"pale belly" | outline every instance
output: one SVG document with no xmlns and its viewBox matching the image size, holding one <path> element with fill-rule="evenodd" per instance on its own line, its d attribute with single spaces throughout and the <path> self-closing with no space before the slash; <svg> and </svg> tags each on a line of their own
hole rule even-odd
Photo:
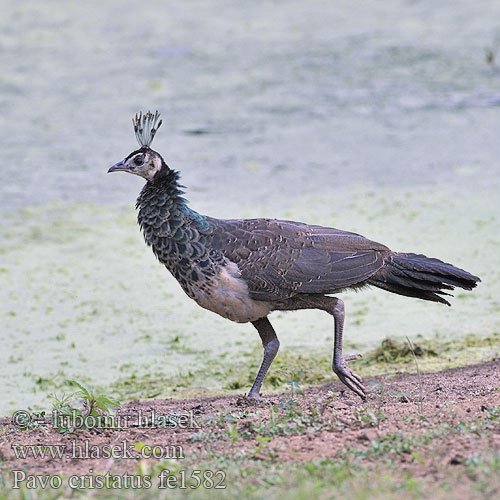
<svg viewBox="0 0 500 500">
<path fill-rule="evenodd" d="M 272 306 L 271 302 L 257 301 L 250 298 L 247 284 L 240 276 L 239 270 L 236 264 L 228 262 L 213 280 L 209 290 L 205 291 L 200 289 L 192 289 L 193 297 L 196 302 L 202 307 L 233 321 L 241 323 L 255 321 L 268 315 L 272 311 Z"/>
</svg>

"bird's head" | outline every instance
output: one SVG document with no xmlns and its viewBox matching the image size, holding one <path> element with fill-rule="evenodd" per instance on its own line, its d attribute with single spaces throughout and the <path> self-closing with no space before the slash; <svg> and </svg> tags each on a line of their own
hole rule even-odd
<svg viewBox="0 0 500 500">
<path fill-rule="evenodd" d="M 159 118 L 159 114 L 157 110 L 154 114 L 150 112 L 136 114 L 132 121 L 134 126 L 136 137 L 141 147 L 131 153 L 123 160 L 110 167 L 108 172 L 122 171 L 137 175 L 142 177 L 148 181 L 152 182 L 157 174 L 164 169 L 169 169 L 160 154 L 150 148 L 150 145 L 156 133 L 162 122 Z"/>
<path fill-rule="evenodd" d="M 141 148 L 131 153 L 123 160 L 110 167 L 107 173 L 111 172 L 122 171 L 137 175 L 142 177 L 148 181 L 152 182 L 154 179 L 157 173 L 161 171 L 163 167 L 167 168 L 163 159 L 160 154 L 148 147 L 141 147 Z"/>
</svg>

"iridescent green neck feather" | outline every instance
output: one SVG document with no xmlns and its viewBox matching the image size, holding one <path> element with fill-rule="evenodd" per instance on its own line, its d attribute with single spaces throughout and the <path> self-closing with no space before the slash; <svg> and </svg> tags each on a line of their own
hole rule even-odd
<svg viewBox="0 0 500 500">
<path fill-rule="evenodd" d="M 143 232 L 146 243 L 151 246 L 156 256 L 169 270 L 179 282 L 188 295 L 193 296 L 193 286 L 202 287 L 205 280 L 215 275 L 223 260 L 223 256 L 209 251 L 208 247 L 215 225 L 213 220 L 196 212 L 189 207 L 186 199 L 182 197 L 183 192 L 178 181 L 179 173 L 167 168 L 152 182 L 148 182 L 144 187 L 137 200 L 136 206 L 139 210 L 138 215 L 138 222 Z"/>
</svg>

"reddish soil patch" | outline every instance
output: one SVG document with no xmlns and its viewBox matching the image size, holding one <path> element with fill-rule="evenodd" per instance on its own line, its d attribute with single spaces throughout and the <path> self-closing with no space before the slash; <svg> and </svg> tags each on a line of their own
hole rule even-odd
<svg viewBox="0 0 500 500">
<path fill-rule="evenodd" d="M 409 446 L 419 450 L 419 455 L 405 449 L 395 454 L 402 470 L 410 469 L 416 474 L 440 474 L 445 468 L 462 463 L 469 457 L 484 450 L 500 450 L 500 430 L 497 412 L 500 404 L 500 359 L 481 364 L 421 375 L 423 400 L 420 404 L 420 384 L 418 374 L 405 374 L 367 379 L 365 383 L 372 388 L 367 401 L 363 402 L 339 383 L 309 388 L 292 399 L 290 392 L 263 397 L 262 402 L 252 402 L 243 397 L 218 397 L 181 400 L 162 400 L 132 401 L 116 412 L 124 429 L 101 428 L 88 431 L 80 430 L 73 434 L 62 434 L 46 419 L 35 429 L 17 430 L 7 417 L 0 422 L 0 428 L 7 431 L 0 439 L 0 465 L 5 470 L 22 469 L 33 474 L 88 474 L 89 469 L 101 473 L 109 470 L 123 473 L 137 470 L 139 453 L 132 445 L 139 442 L 172 450 L 174 446 L 181 446 L 187 462 L 194 456 L 200 458 L 209 451 L 230 456 L 245 450 L 252 459 L 299 463 L 324 457 L 332 458 L 345 449 L 355 450 L 368 461 L 377 459 L 377 453 L 370 454 L 375 442 L 386 439 L 392 435 L 412 438 Z M 62 457 L 33 458 L 30 453 L 24 458 L 17 458 L 12 445 L 67 446 Z M 114 457 L 79 458 L 98 448 L 101 454 L 110 444 L 118 447 Z M 157 426 L 136 426 L 138 419 L 143 423 L 154 414 Z M 475 426 L 480 423 L 487 432 L 475 432 Z M 166 424 L 176 419 L 183 415 L 175 427 Z M 258 436 L 266 436 L 264 447 Z M 428 440 L 430 431 L 436 433 Z M 124 451 L 123 441 L 130 454 Z"/>
</svg>

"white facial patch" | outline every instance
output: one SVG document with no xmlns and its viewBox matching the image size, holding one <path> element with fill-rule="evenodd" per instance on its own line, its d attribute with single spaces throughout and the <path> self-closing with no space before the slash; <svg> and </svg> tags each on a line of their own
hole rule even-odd
<svg viewBox="0 0 500 500">
<path fill-rule="evenodd" d="M 156 155 L 153 155 L 152 159 L 150 159 L 150 168 L 148 172 L 148 176 L 147 179 L 151 181 L 156 174 L 160 170 L 162 166 L 162 162 L 160 157 Z M 152 162 L 152 167 L 151 165 Z"/>
<path fill-rule="evenodd" d="M 133 167 L 128 171 L 131 173 L 142 177 L 149 181 L 153 180 L 156 173 L 161 169 L 162 165 L 162 161 L 160 157 L 156 154 L 144 153 L 139 153 L 127 161 L 127 164 Z M 144 162 L 140 165 L 136 165 L 135 160 L 140 157 Z"/>
</svg>

